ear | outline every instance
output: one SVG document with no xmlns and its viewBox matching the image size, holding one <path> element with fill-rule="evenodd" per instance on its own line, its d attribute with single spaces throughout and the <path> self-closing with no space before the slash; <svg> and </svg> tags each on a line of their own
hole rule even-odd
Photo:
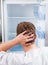
<svg viewBox="0 0 48 65">
<path fill-rule="evenodd" d="M 34 34 L 34 38 L 36 39 L 36 34 Z"/>
</svg>

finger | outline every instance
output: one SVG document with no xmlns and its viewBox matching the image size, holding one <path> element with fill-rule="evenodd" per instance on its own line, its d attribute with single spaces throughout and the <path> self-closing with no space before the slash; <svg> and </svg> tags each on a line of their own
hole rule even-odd
<svg viewBox="0 0 48 65">
<path fill-rule="evenodd" d="M 21 34 L 26 35 L 24 34 L 29 34 L 30 33 L 31 35 L 31 32 L 27 31 L 25 31 Z"/>
<path fill-rule="evenodd" d="M 31 35 L 26 37 L 26 38 L 30 39 L 28 38 L 33 38 L 34 36 L 34 34 Z"/>
<path fill-rule="evenodd" d="M 24 31 L 22 34 L 24 35 L 27 31 Z"/>
<path fill-rule="evenodd" d="M 29 42 L 34 40 L 34 38 L 29 38 L 31 39 L 27 39 L 26 42 Z"/>
<path fill-rule="evenodd" d="M 33 32 L 28 32 L 27 34 L 29 37 L 32 33 Z"/>
<path fill-rule="evenodd" d="M 34 36 L 34 34 L 32 34 L 29 36 Z"/>
<path fill-rule="evenodd" d="M 30 46 L 32 44 L 28 43 L 28 45 L 26 42 L 26 46 Z"/>
</svg>

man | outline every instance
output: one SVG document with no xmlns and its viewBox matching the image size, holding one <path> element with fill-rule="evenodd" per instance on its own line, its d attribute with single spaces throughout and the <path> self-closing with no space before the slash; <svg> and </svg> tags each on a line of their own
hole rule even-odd
<svg viewBox="0 0 48 65">
<path fill-rule="evenodd" d="M 36 46 L 34 42 L 35 42 L 36 36 L 36 32 L 34 31 L 36 31 L 35 27 L 32 23 L 28 22 L 22 22 L 18 24 L 17 29 L 17 35 L 18 35 L 24 31 L 27 31 L 26 36 L 31 36 L 31 34 L 33 34 L 33 38 L 34 39 L 30 41 L 25 43 L 21 43 L 22 47 L 23 47 L 24 51 L 27 51 L 33 47 L 35 47 Z M 29 33 L 29 34 L 28 35 L 28 33 Z M 31 38 L 32 38 L 32 37 L 31 37 Z"/>
<path fill-rule="evenodd" d="M 0 65 L 48 65 L 48 52 L 47 48 L 40 48 L 36 47 L 35 41 L 36 37 L 35 27 L 32 23 L 28 22 L 22 22 L 18 24 L 17 29 L 17 37 L 14 39 L 10 41 L 6 42 L 8 44 L 2 44 L 0 47 L 0 52 L 1 50 L 0 55 Z M 10 48 L 18 44 L 21 44 L 24 50 L 24 52 L 22 53 L 18 53 L 14 52 L 16 53 L 12 53 L 10 52 L 11 53 L 7 52 L 3 52 L 6 51 Z M 25 31 L 25 32 L 24 33 L 24 31 Z M 8 46 L 8 47 L 7 48 L 7 46 Z"/>
</svg>

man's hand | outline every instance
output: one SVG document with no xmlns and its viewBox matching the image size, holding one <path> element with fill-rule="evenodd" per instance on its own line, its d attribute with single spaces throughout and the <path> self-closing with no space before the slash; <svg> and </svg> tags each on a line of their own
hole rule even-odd
<svg viewBox="0 0 48 65">
<path fill-rule="evenodd" d="M 16 38 L 16 39 L 19 45 L 20 43 L 21 45 L 34 39 L 33 36 L 35 35 L 30 33 L 26 34 L 27 31 L 22 32 L 24 33 L 19 34 Z M 32 35 L 29 35 L 30 34 Z"/>
<path fill-rule="evenodd" d="M 26 33 L 26 31 L 24 32 L 20 34 L 15 38 L 12 40 L 8 40 L 10 41 L 5 42 L 2 44 L 0 44 L 0 51 L 6 51 L 16 45 L 19 44 L 23 45 L 27 42 L 33 40 L 32 36 L 33 38 L 33 35 L 30 35 L 30 36 L 24 33 Z"/>
</svg>

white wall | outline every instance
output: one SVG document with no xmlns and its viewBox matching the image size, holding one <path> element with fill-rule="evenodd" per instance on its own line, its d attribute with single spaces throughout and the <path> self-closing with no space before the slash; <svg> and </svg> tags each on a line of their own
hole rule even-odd
<svg viewBox="0 0 48 65">
<path fill-rule="evenodd" d="M 1 23 L 1 0 L 0 1 L 0 37 L 2 32 L 1 33 L 1 28 L 2 30 L 1 26 L 2 28 Z"/>
<path fill-rule="evenodd" d="M 48 46 L 48 3 L 47 1 L 46 8 L 46 19 L 45 28 L 45 33 L 46 31 L 45 35 L 46 33 L 45 38 L 46 46 Z"/>
<path fill-rule="evenodd" d="M 0 19 L 1 17 L 1 0 L 0 1 Z"/>
</svg>

